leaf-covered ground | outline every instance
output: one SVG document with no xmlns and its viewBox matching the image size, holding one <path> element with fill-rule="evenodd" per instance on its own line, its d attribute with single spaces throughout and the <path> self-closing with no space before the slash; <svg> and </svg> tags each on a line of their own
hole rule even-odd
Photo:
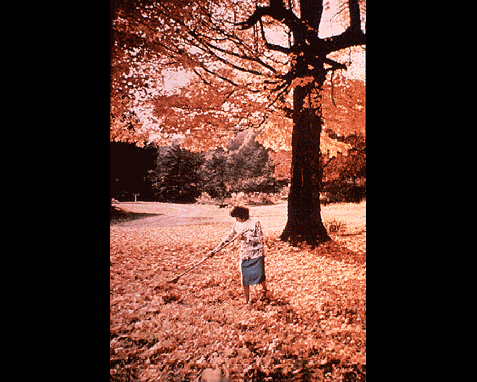
<svg viewBox="0 0 477 382">
<path fill-rule="evenodd" d="M 251 286 L 252 308 L 244 307 L 238 262 L 238 245 L 228 247 L 182 278 L 175 284 L 165 283 L 201 259 L 219 242 L 234 223 L 207 223 L 199 225 L 155 227 L 110 225 L 110 373 L 112 381 L 219 381 L 217 375 L 224 375 L 222 380 L 271 381 L 366 381 L 366 284 L 365 233 L 331 237 L 337 240 L 315 249 L 292 247 L 277 240 L 278 232 L 264 230 L 266 237 L 266 273 L 270 294 L 264 298 L 259 287 Z"/>
</svg>

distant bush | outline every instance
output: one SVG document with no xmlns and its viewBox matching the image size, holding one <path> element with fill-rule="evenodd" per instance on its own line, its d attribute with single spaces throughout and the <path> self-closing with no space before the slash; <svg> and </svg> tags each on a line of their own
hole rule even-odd
<svg viewBox="0 0 477 382">
<path fill-rule="evenodd" d="M 268 205 L 272 205 L 282 200 L 281 194 L 277 193 L 265 193 L 261 192 L 247 193 L 242 192 L 236 193 L 232 193 L 230 197 L 222 198 L 213 198 L 206 192 L 202 192 L 200 196 L 198 197 L 196 202 L 199 204 L 210 205 L 217 205 L 221 207 L 227 206 L 246 205 L 255 206 Z"/>
<path fill-rule="evenodd" d="M 200 196 L 198 197 L 196 201 L 198 204 L 209 205 L 216 205 L 220 203 L 221 202 L 217 199 L 212 198 L 207 192 L 202 192 Z"/>
<path fill-rule="evenodd" d="M 357 203 L 366 198 L 366 141 L 364 135 L 353 134 L 345 137 L 329 136 L 344 142 L 350 144 L 351 148 L 346 156 L 340 153 L 330 160 L 324 160 L 323 183 L 323 193 L 326 194 L 329 203 L 340 202 L 352 202 Z"/>
<path fill-rule="evenodd" d="M 276 194 L 271 194 L 260 192 L 255 192 L 257 193 L 250 194 L 246 194 L 245 203 L 245 204 L 252 205 L 271 205 L 275 204 L 277 198 Z"/>
<path fill-rule="evenodd" d="M 266 148 L 255 140 L 256 133 L 252 130 L 247 130 L 237 134 L 237 136 L 228 143 L 227 150 L 220 148 L 202 154 L 202 163 L 198 170 L 201 181 L 201 191 L 205 192 L 213 198 L 220 200 L 231 196 L 232 193 L 277 192 L 278 190 L 277 182 L 273 175 L 275 166 Z"/>
<path fill-rule="evenodd" d="M 336 219 L 331 220 L 333 221 L 325 221 L 324 223 L 325 227 L 329 233 L 337 234 L 339 233 L 343 233 L 346 229 L 346 223 L 338 220 Z"/>
<path fill-rule="evenodd" d="M 347 202 L 358 203 L 362 200 L 366 198 L 366 185 L 356 185 L 341 181 L 336 181 L 325 184 L 324 191 L 329 203 L 334 203 Z"/>
</svg>

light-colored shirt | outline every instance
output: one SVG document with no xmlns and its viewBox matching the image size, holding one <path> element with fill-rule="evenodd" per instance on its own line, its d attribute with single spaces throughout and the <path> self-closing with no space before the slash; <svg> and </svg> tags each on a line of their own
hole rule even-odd
<svg viewBox="0 0 477 382">
<path fill-rule="evenodd" d="M 263 234 L 260 222 L 254 218 L 250 218 L 244 222 L 236 222 L 228 235 L 224 238 L 219 246 L 227 244 L 238 236 L 243 234 L 244 238 L 241 242 L 241 251 L 240 260 L 242 261 L 250 259 L 253 259 L 264 256 L 263 238 Z"/>
</svg>

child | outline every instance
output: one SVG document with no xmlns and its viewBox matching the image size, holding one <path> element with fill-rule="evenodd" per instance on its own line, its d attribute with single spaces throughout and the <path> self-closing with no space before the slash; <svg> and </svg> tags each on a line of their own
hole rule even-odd
<svg viewBox="0 0 477 382">
<path fill-rule="evenodd" d="M 241 241 L 240 267 L 244 298 L 247 305 L 249 302 L 249 285 L 261 284 L 265 295 L 267 293 L 267 289 L 264 265 L 264 256 L 263 235 L 260 222 L 256 219 L 249 217 L 249 210 L 244 207 L 234 207 L 230 214 L 231 216 L 236 218 L 236 222 L 230 232 L 221 242 L 217 248 L 227 244 L 239 237 Z M 215 252 L 214 250 L 210 256 L 212 257 Z"/>
</svg>

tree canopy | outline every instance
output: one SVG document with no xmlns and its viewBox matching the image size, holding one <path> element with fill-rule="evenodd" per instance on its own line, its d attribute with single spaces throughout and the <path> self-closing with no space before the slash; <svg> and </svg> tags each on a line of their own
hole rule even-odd
<svg viewBox="0 0 477 382">
<path fill-rule="evenodd" d="M 297 59 L 303 50 L 312 52 L 317 46 L 335 59 L 323 57 L 328 79 L 327 98 L 331 101 L 332 89 L 336 95 L 341 89 L 347 89 L 350 103 L 360 102 L 344 71 L 357 56 L 366 37 L 357 26 L 365 27 L 365 2 L 360 2 L 359 15 L 355 14 L 355 2 L 334 1 L 284 1 L 259 2 L 230 0 L 202 1 L 175 0 L 169 1 L 134 0 L 130 1 L 114 1 L 112 62 L 111 69 L 111 140 L 135 142 L 141 145 L 150 140 L 164 146 L 181 136 L 183 146 L 196 151 L 204 151 L 217 146 L 225 146 L 235 130 L 255 127 L 262 130 L 258 138 L 267 148 L 291 150 L 292 108 L 291 90 L 298 85 L 311 81 L 313 70 L 310 66 L 304 74 L 297 74 Z M 322 38 L 317 37 L 317 25 L 309 25 L 300 18 L 301 8 L 312 8 L 317 17 L 329 12 L 335 29 L 344 31 L 337 36 Z M 347 146 L 324 138 L 322 145 L 333 152 L 346 150 Z M 324 122 L 335 128 L 332 115 L 349 113 L 335 100 L 334 110 Z M 352 14 L 354 21 L 347 26 L 346 21 Z M 351 47 L 344 47 L 344 40 L 352 43 Z M 298 38 L 303 38 L 306 43 L 297 43 Z M 332 74 L 334 86 L 330 87 Z"/>
<path fill-rule="evenodd" d="M 112 19 L 111 126 L 111 139 L 115 141 L 136 141 L 140 146 L 149 141 L 167 143 L 180 138 L 182 146 L 194 151 L 206 151 L 212 147 L 223 146 L 236 130 L 257 129 L 260 134 L 257 138 L 266 146 L 275 150 L 292 149 L 290 194 L 288 200 L 288 222 L 280 238 L 295 245 L 302 240 L 312 245 L 330 239 L 322 222 L 320 206 L 323 172 L 322 155 L 334 156 L 351 148 L 343 139 L 335 139 L 345 124 L 357 125 L 359 130 L 363 124 L 364 95 L 344 75 L 356 50 L 366 44 L 366 0 L 251 0 L 247 1 L 227 0 L 169 1 L 136 0 L 132 1 L 116 1 Z M 327 113 L 324 107 L 328 80 L 332 103 L 338 113 Z M 186 86 L 175 92 L 168 86 L 172 81 Z M 334 94 L 347 95 L 341 104 L 335 101 Z M 340 26 L 326 31 L 327 24 Z"/>
</svg>

